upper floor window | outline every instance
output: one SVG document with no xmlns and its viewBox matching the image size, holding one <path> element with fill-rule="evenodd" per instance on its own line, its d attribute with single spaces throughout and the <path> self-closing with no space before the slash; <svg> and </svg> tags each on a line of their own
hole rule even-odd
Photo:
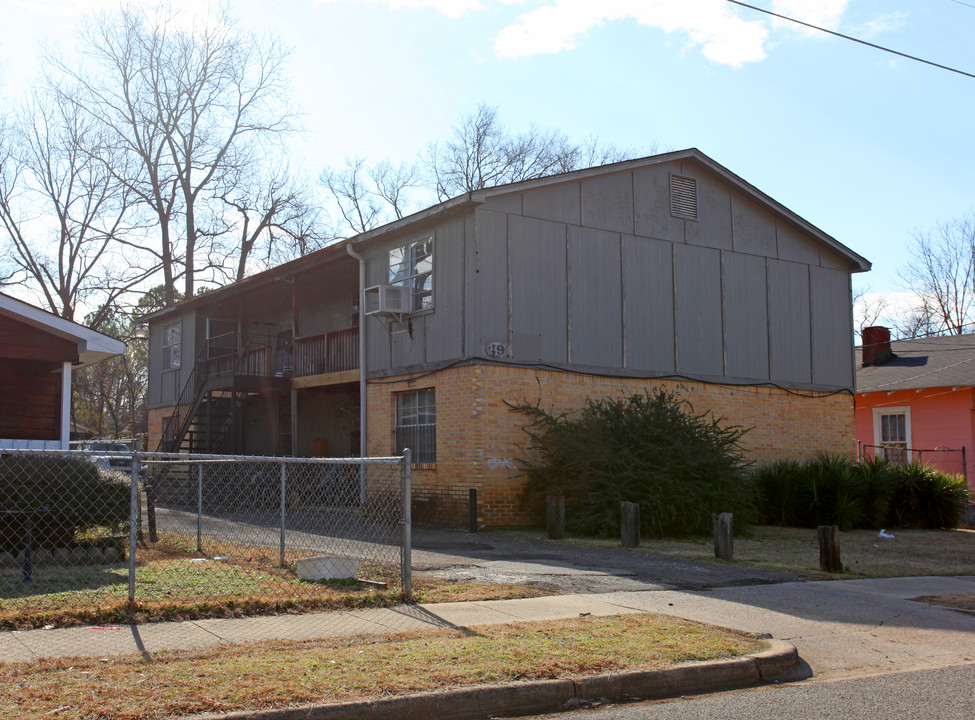
<svg viewBox="0 0 975 720">
<path fill-rule="evenodd" d="M 389 284 L 408 287 L 410 295 L 410 312 L 417 312 L 433 308 L 433 236 L 389 251 Z"/>
<path fill-rule="evenodd" d="M 181 322 L 175 322 L 164 325 L 163 330 L 162 349 L 163 353 L 162 364 L 163 369 L 179 368 L 181 364 Z"/>
</svg>

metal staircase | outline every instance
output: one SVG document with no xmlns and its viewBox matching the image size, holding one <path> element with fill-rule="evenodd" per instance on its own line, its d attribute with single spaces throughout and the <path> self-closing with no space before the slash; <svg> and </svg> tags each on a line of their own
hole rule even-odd
<svg viewBox="0 0 975 720">
<path fill-rule="evenodd" d="M 241 410 L 247 397 L 261 393 L 287 391 L 290 386 L 288 378 L 273 376 L 269 368 L 270 349 L 267 345 L 247 346 L 238 353 L 208 358 L 208 348 L 205 342 L 200 354 L 181 392 L 173 413 L 165 422 L 161 439 L 157 450 L 161 452 L 184 453 L 232 454 L 240 452 L 241 440 Z"/>
</svg>

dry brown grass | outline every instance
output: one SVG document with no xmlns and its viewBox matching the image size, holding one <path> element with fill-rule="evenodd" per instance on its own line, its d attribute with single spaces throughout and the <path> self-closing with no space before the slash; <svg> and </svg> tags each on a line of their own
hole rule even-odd
<svg viewBox="0 0 975 720">
<path fill-rule="evenodd" d="M 44 663 L 0 665 L 0 716 L 8 720 L 49 717 L 65 720 L 145 720 L 211 711 L 252 710 L 315 703 L 332 703 L 470 686 L 665 667 L 684 661 L 738 656 L 759 650 L 765 644 L 752 636 L 677 619 L 640 614 L 627 616 L 409 633 L 391 637 L 363 637 L 328 641 L 267 643 L 159 654 L 151 659 L 129 658 L 108 662 L 96 660 L 61 660 Z"/>
<path fill-rule="evenodd" d="M 975 531 L 967 529 L 948 531 L 906 530 L 892 529 L 893 539 L 879 538 L 877 532 L 865 530 L 842 532 L 840 536 L 841 556 L 845 571 L 841 576 L 827 576 L 819 571 L 818 542 L 815 529 L 756 526 L 748 537 L 736 536 L 734 540 L 734 562 L 799 573 L 814 580 L 829 577 L 895 577 L 937 575 L 975 575 Z M 679 539 L 645 539 L 637 552 L 701 561 L 715 561 L 711 537 Z M 593 546 L 619 547 L 619 541 L 584 538 L 570 538 L 565 541 Z M 543 536 L 540 531 L 530 535 Z"/>
</svg>

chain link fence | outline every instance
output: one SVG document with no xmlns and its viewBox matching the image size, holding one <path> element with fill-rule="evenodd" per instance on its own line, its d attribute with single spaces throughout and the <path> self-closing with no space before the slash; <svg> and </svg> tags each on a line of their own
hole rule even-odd
<svg viewBox="0 0 975 720">
<path fill-rule="evenodd" d="M 13 450 L 0 452 L 0 631 L 51 626 L 305 612 L 355 606 L 357 596 L 372 604 L 378 592 L 388 601 L 410 600 L 409 454 L 395 458 L 305 459 L 134 453 L 108 453 Z"/>
<path fill-rule="evenodd" d="M 967 479 L 966 456 L 966 448 L 955 449 L 943 447 L 938 447 L 930 449 L 908 448 L 894 444 L 886 445 L 870 445 L 860 443 L 859 448 L 860 461 L 882 458 L 894 464 L 902 465 L 916 462 L 924 464 L 943 472 L 954 475 L 961 475 Z"/>
</svg>

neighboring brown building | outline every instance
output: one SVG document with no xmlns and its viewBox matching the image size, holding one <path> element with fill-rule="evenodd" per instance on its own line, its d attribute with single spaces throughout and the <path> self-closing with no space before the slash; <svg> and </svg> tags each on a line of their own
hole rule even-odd
<svg viewBox="0 0 975 720">
<path fill-rule="evenodd" d="M 70 440 L 71 370 L 121 354 L 125 349 L 124 343 L 0 293 L 0 448 L 68 449 Z"/>
<path fill-rule="evenodd" d="M 709 410 L 731 422 L 755 428 L 744 439 L 755 461 L 811 456 L 821 449 L 853 456 L 855 449 L 853 401 L 854 371 L 850 276 L 869 269 L 867 261 L 703 154 L 691 149 L 479 191 L 451 200 L 224 288 L 190 299 L 150 316 L 149 438 L 172 450 L 339 456 L 358 455 L 363 436 L 367 454 L 386 457 L 408 446 L 414 452 L 414 513 L 419 521 L 464 522 L 469 487 L 478 489 L 481 520 L 490 525 L 519 523 L 517 458 L 527 438 L 505 403 L 529 400 L 557 412 L 580 408 L 588 397 L 623 396 L 656 386 L 685 391 L 697 412 Z"/>
</svg>

